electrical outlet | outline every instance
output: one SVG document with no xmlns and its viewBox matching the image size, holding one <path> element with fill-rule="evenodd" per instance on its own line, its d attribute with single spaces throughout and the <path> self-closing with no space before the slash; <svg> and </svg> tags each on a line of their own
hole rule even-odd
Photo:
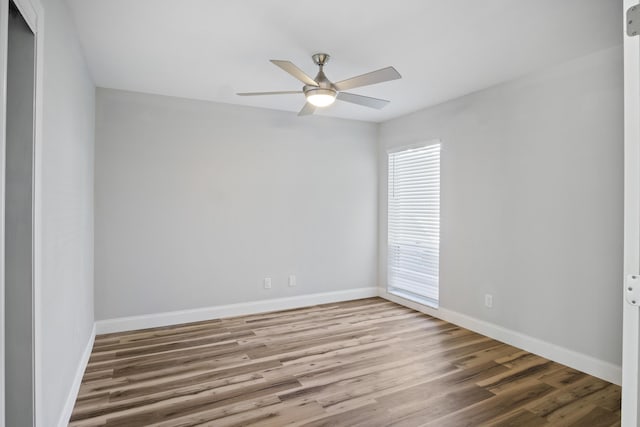
<svg viewBox="0 0 640 427">
<path fill-rule="evenodd" d="M 291 287 L 295 287 L 297 285 L 296 276 L 294 275 L 290 275 L 289 278 L 288 285 Z"/>
<path fill-rule="evenodd" d="M 488 308 L 492 308 L 493 304 L 493 296 L 490 294 L 485 294 L 485 306 Z"/>
<path fill-rule="evenodd" d="M 272 287 L 272 283 L 271 278 L 264 278 L 264 288 L 267 289 L 271 289 Z"/>
</svg>

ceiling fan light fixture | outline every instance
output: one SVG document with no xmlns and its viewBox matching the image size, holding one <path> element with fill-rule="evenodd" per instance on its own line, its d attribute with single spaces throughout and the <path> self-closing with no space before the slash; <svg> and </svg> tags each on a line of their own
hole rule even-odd
<svg viewBox="0 0 640 427">
<path fill-rule="evenodd" d="M 337 94 L 335 90 L 323 88 L 314 88 L 308 90 L 305 92 L 306 100 L 311 104 L 317 107 L 326 107 L 334 103 L 336 98 Z"/>
<path fill-rule="evenodd" d="M 326 77 L 323 68 L 329 59 L 329 55 L 325 53 L 317 53 L 311 57 L 319 69 L 316 78 L 312 78 L 290 61 L 272 59 L 271 62 L 304 84 L 302 91 L 243 92 L 236 95 L 243 96 L 297 94 L 304 93 L 306 102 L 297 116 L 306 116 L 314 113 L 316 109 L 330 106 L 338 99 L 342 101 L 377 109 L 381 109 L 391 101 L 345 92 L 350 89 L 381 83 L 401 78 L 400 74 L 392 67 L 388 67 L 350 78 L 334 83 Z"/>
</svg>

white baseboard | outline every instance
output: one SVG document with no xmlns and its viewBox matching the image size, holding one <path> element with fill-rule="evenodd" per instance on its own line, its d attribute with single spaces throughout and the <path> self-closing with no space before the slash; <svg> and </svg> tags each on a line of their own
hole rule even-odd
<svg viewBox="0 0 640 427">
<path fill-rule="evenodd" d="M 67 427 L 69 423 L 82 381 L 84 373 L 92 351 L 96 333 L 96 326 L 94 323 L 88 342 L 82 355 L 74 377 L 74 379 L 66 399 L 64 407 L 59 419 L 58 427 Z"/>
<path fill-rule="evenodd" d="M 119 332 L 157 327 L 229 317 L 296 308 L 320 304 L 351 300 L 378 296 L 378 289 L 374 287 L 361 288 L 280 298 L 217 306 L 161 313 L 111 319 L 96 321 L 96 332 L 99 334 Z"/>
<path fill-rule="evenodd" d="M 621 386 L 622 374 L 621 366 L 610 363 L 518 332 L 444 308 L 434 309 L 388 293 L 380 288 L 378 296 L 473 331 L 546 358 Z"/>
</svg>

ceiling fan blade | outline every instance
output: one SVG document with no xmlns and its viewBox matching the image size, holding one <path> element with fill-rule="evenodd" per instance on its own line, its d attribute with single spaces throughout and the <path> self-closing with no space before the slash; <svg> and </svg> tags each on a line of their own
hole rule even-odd
<svg viewBox="0 0 640 427">
<path fill-rule="evenodd" d="M 345 92 L 338 92 L 337 99 L 348 102 L 361 105 L 372 108 L 381 109 L 387 105 L 391 101 L 376 98 L 359 95 Z"/>
<path fill-rule="evenodd" d="M 314 113 L 316 109 L 316 107 L 308 102 L 303 106 L 303 107 L 298 114 L 298 116 L 301 116 L 310 115 Z"/>
<path fill-rule="evenodd" d="M 307 85 L 318 86 L 318 83 L 290 61 L 276 60 L 271 60 L 271 62 L 296 78 Z"/>
<path fill-rule="evenodd" d="M 335 83 L 335 87 L 340 91 L 346 90 L 358 87 L 366 86 L 401 78 L 401 76 L 394 67 L 387 67 L 382 69 L 354 77 Z"/>
<path fill-rule="evenodd" d="M 236 93 L 236 95 L 243 96 L 250 96 L 271 95 L 292 94 L 299 94 L 304 93 L 301 91 L 276 91 L 272 92 L 256 92 L 240 93 Z"/>
</svg>

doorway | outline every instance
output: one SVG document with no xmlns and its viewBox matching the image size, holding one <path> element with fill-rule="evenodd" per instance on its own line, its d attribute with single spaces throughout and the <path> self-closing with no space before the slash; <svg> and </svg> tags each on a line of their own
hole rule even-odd
<svg viewBox="0 0 640 427">
<path fill-rule="evenodd" d="M 5 231 L 4 235 L 5 327 L 5 420 L 6 426 L 23 426 L 34 425 L 35 406 L 34 371 L 34 323 L 33 309 L 34 294 L 33 277 L 34 179 L 34 110 L 35 88 L 35 35 L 14 3 L 9 0 L 7 56 L 5 179 Z"/>
</svg>

